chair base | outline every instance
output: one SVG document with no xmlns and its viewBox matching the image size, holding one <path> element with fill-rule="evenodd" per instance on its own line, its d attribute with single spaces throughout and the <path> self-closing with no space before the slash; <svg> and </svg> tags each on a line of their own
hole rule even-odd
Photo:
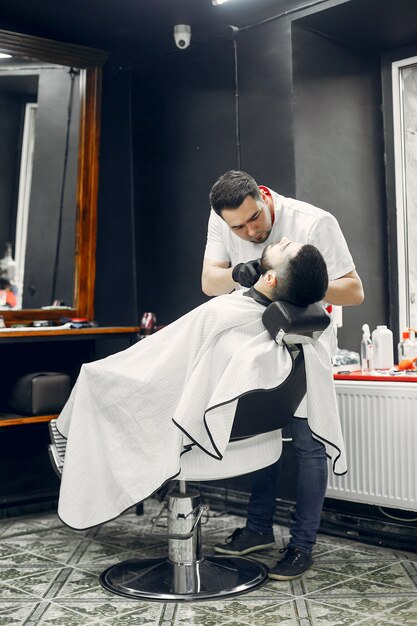
<svg viewBox="0 0 417 626">
<path fill-rule="evenodd" d="M 204 600 L 212 598 L 223 598 L 241 594 L 260 587 L 267 579 L 267 568 L 263 565 L 245 557 L 216 556 L 206 556 L 193 564 L 174 564 L 165 557 L 145 559 L 131 559 L 112 566 L 105 570 L 100 577 L 100 583 L 108 591 L 127 597 L 158 601 L 189 601 Z"/>
</svg>

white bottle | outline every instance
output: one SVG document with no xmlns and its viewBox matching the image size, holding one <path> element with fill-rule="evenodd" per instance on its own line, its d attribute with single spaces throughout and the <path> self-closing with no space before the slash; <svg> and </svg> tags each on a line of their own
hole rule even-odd
<svg viewBox="0 0 417 626">
<path fill-rule="evenodd" d="M 373 370 L 373 345 L 368 324 L 364 324 L 362 327 L 363 334 L 361 344 L 361 370 L 364 372 L 368 372 Z"/>
<path fill-rule="evenodd" d="M 2 271 L 3 276 L 11 281 L 13 281 L 15 277 L 16 267 L 16 263 L 12 256 L 12 243 L 7 242 L 5 246 L 5 253 L 4 257 L 0 261 L 0 268 Z"/>
<path fill-rule="evenodd" d="M 393 335 L 386 325 L 378 325 L 376 329 L 372 333 L 374 369 L 387 370 L 392 368 L 394 364 L 393 351 Z"/>
</svg>

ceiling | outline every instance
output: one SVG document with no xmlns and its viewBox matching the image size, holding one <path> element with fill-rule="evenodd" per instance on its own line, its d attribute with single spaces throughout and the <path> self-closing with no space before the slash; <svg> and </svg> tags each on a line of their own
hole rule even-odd
<svg viewBox="0 0 417 626">
<path fill-rule="evenodd" d="M 226 34 L 228 24 L 240 27 L 257 23 L 269 17 L 295 11 L 297 7 L 305 5 L 319 6 L 325 0 L 232 0 L 220 6 L 213 6 L 212 0 L 69 0 L 3 0 L 0 4 L 0 28 L 97 48 L 110 52 L 114 61 L 131 63 L 154 58 L 169 53 L 185 54 L 174 46 L 173 29 L 174 24 L 189 23 L 192 29 L 192 46 L 207 38 Z M 417 0 L 328 0 L 325 5 L 329 8 L 315 12 L 299 21 L 306 26 L 330 36 L 362 46 L 385 50 L 417 42 Z"/>
<path fill-rule="evenodd" d="M 12 0 L 0 4 L 0 29 L 12 30 L 67 42 L 99 48 L 110 52 L 116 57 L 137 60 L 176 50 L 173 35 L 173 25 L 178 24 L 190 24 L 192 29 L 192 44 L 214 35 L 224 33 L 228 24 L 239 26 L 249 24 L 282 12 L 295 5 L 304 3 L 310 0 L 233 0 L 223 5 L 213 7 L 212 0 L 71 0 L 67 2 L 60 0 Z"/>
<path fill-rule="evenodd" d="M 339 40 L 367 49 L 384 52 L 401 47 L 417 44 L 417 0 L 352 0 L 330 8 L 325 11 L 314 13 L 300 20 L 300 24 Z"/>
</svg>

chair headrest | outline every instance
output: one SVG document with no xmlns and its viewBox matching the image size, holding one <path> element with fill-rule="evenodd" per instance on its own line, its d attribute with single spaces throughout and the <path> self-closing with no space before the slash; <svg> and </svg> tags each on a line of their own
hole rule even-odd
<svg viewBox="0 0 417 626">
<path fill-rule="evenodd" d="M 271 303 L 265 310 L 262 316 L 262 320 L 271 337 L 275 339 L 281 330 L 288 334 L 297 334 L 312 337 L 314 332 L 322 332 L 327 328 L 330 322 L 330 317 L 320 304 L 315 303 L 305 307 L 298 306 L 284 301 L 277 301 Z"/>
</svg>

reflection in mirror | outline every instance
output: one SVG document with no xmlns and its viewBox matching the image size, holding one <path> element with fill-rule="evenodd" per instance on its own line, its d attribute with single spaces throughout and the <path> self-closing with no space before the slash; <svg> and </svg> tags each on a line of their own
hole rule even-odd
<svg viewBox="0 0 417 626">
<path fill-rule="evenodd" d="M 393 94 L 395 159 L 396 179 L 398 255 L 400 334 L 407 328 L 417 329 L 417 191 L 415 175 L 417 164 L 417 57 L 413 57 L 393 63 Z"/>
<path fill-rule="evenodd" d="M 4 52 L 12 57 L 0 63 L 0 110 L 11 116 L 8 121 L 0 115 L 2 142 L 0 146 L 0 313 L 7 326 L 24 325 L 40 319 L 56 323 L 64 316 L 94 318 L 94 303 L 96 223 L 98 184 L 98 159 L 100 120 L 101 67 L 109 55 L 103 51 L 7 31 L 0 29 L 0 57 Z"/>
<path fill-rule="evenodd" d="M 30 61 L 14 56 L 0 60 L 0 125 L 2 140 L 0 148 L 0 249 L 5 251 L 0 263 L 1 277 L 9 281 L 7 285 L 9 296 L 4 306 L 8 308 L 40 308 L 57 302 L 73 307 L 77 168 L 80 113 L 80 70 L 60 65 Z"/>
</svg>

